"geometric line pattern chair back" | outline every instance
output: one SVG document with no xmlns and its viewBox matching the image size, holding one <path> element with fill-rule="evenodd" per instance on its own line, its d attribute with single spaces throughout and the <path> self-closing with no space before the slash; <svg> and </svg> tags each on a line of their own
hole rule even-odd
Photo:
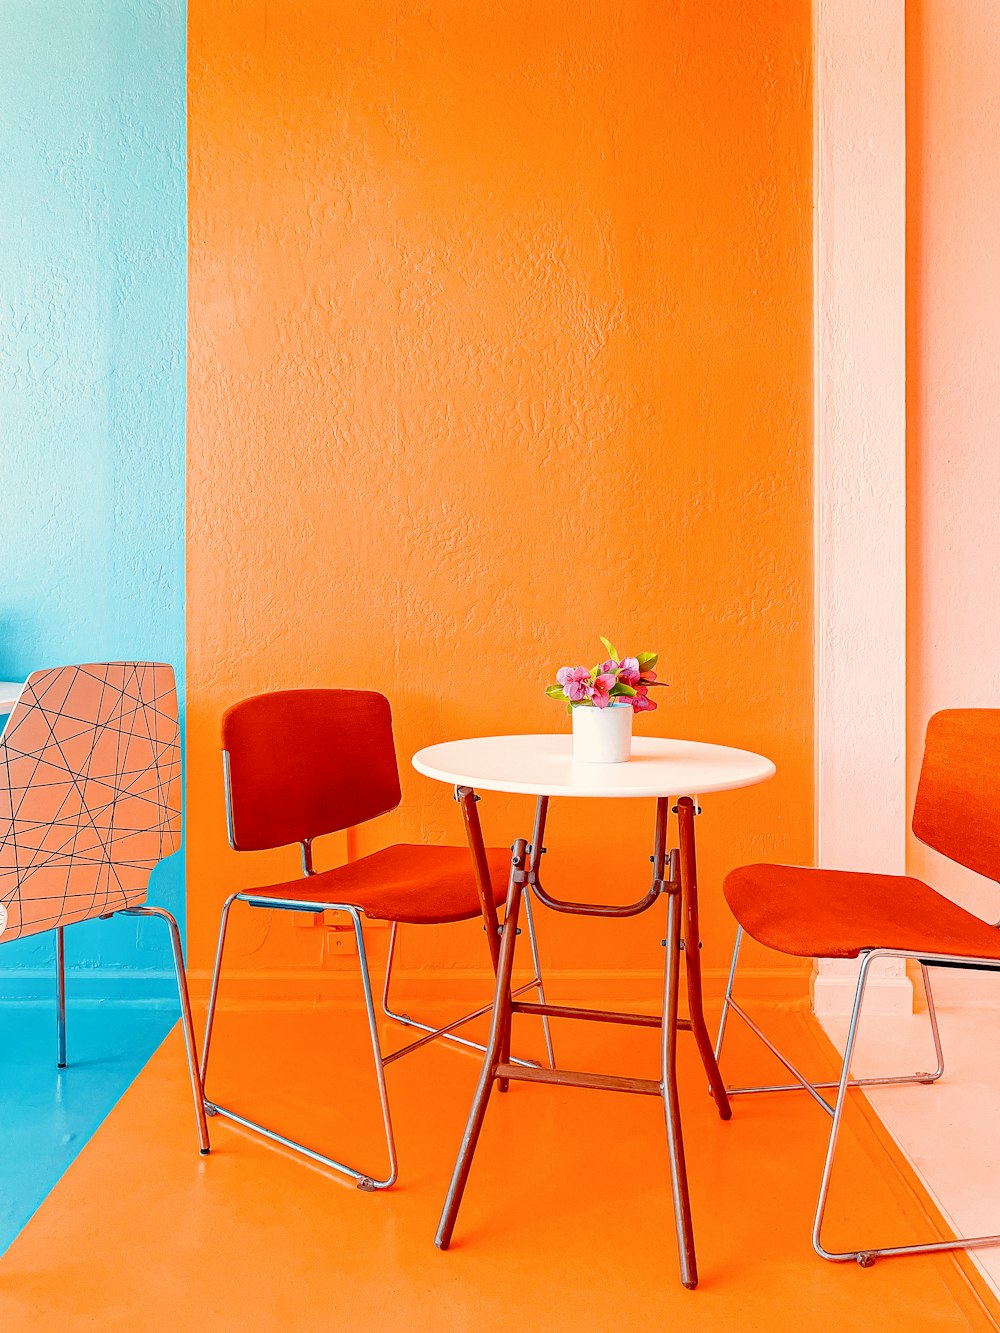
<svg viewBox="0 0 1000 1333">
<path fill-rule="evenodd" d="M 33 672 L 0 735 L 0 943 L 142 903 L 153 867 L 179 848 L 181 829 L 180 744 L 174 672 L 169 665 L 145 662 L 116 662 L 63 667 Z"/>
<path fill-rule="evenodd" d="M 1000 709 L 971 708 L 946 710 L 934 714 L 928 722 L 923 760 L 913 814 L 912 831 L 918 839 L 956 862 L 993 880 L 1000 881 Z"/>
</svg>

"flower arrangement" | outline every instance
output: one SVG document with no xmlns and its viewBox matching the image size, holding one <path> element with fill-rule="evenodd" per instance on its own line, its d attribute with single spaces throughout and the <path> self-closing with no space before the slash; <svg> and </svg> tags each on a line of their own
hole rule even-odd
<svg viewBox="0 0 1000 1333">
<path fill-rule="evenodd" d="M 589 670 L 583 667 L 563 667 L 556 674 L 556 683 L 548 686 L 545 693 L 550 697 L 565 702 L 569 713 L 576 707 L 595 707 L 602 710 L 612 704 L 628 702 L 634 713 L 656 710 L 657 705 L 649 696 L 649 688 L 665 683 L 657 681 L 655 667 L 659 655 L 654 652 L 645 652 L 633 657 L 621 658 L 607 638 L 600 636 L 609 659 Z"/>
</svg>

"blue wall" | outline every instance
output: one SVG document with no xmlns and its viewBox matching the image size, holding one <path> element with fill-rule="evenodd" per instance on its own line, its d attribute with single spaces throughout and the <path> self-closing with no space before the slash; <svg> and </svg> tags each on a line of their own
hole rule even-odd
<svg viewBox="0 0 1000 1333">
<path fill-rule="evenodd" d="M 185 5 L 181 0 L 4 0 L 0 7 L 0 156 L 4 164 L 0 212 L 0 459 L 3 511 L 0 551 L 0 679 L 21 679 L 33 668 L 86 660 L 148 658 L 172 662 L 183 686 L 186 267 Z M 170 955 L 158 923 L 122 921 L 85 923 L 67 933 L 67 962 L 81 970 L 75 992 L 114 993 L 135 969 L 127 993 L 161 993 Z M 0 994 L 50 993 L 50 935 L 0 947 Z M 183 915 L 182 859 L 178 855 L 155 872 L 150 898 Z"/>
</svg>

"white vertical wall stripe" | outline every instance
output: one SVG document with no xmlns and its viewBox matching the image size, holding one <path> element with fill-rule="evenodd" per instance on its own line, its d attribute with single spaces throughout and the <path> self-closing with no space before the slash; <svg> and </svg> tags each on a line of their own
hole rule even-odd
<svg viewBox="0 0 1000 1333">
<path fill-rule="evenodd" d="M 902 873 L 905 867 L 906 749 L 905 89 L 905 0 L 816 0 L 814 11 L 815 133 L 815 426 L 817 861 L 823 867 Z M 853 991 L 852 967 L 822 962 L 813 989 L 817 1013 L 840 1011 Z M 909 1011 L 912 991 L 900 965 L 879 975 L 872 997 L 873 1007 Z"/>
</svg>

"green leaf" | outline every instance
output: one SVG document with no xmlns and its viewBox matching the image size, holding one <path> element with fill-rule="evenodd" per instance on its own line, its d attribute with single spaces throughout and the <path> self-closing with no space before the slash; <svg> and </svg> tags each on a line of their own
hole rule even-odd
<svg viewBox="0 0 1000 1333">
<path fill-rule="evenodd" d="M 567 697 L 562 686 L 557 684 L 553 684 L 546 687 L 545 692 L 548 697 L 559 700 L 566 700 Z"/>
<path fill-rule="evenodd" d="M 634 688 L 621 681 L 620 681 L 608 692 L 612 696 L 617 696 L 634 697 L 637 693 Z"/>
<path fill-rule="evenodd" d="M 620 661 L 617 651 L 611 643 L 604 635 L 599 636 L 601 641 L 608 653 L 610 658 L 616 662 Z"/>
<path fill-rule="evenodd" d="M 640 653 L 637 658 L 640 671 L 653 669 L 658 661 L 658 654 L 654 652 Z"/>
</svg>

